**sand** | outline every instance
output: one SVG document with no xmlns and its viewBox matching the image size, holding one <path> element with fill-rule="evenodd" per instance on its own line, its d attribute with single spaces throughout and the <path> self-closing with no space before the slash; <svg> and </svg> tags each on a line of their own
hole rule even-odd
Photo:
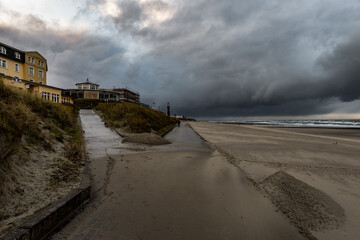
<svg viewBox="0 0 360 240">
<path fill-rule="evenodd" d="M 360 239 L 360 210 L 359 206 L 360 200 L 360 131 L 355 129 L 321 129 L 299 128 L 280 128 L 260 126 L 224 124 L 201 122 L 190 122 L 191 126 L 207 141 L 216 149 L 227 157 L 228 161 L 239 167 L 253 184 L 267 197 L 271 200 L 278 210 L 284 214 L 294 226 L 298 227 L 306 237 L 321 239 Z"/>
<path fill-rule="evenodd" d="M 11 160 L 6 173 L 6 182 L 8 191 L 4 194 L 0 195 L 0 237 L 4 234 L 17 226 L 27 218 L 52 203 L 69 193 L 73 189 L 79 186 L 80 182 L 80 177 L 67 182 L 62 181 L 58 182 L 54 180 L 53 176 L 58 174 L 58 166 L 66 161 L 64 148 L 64 144 L 56 141 L 50 141 L 53 150 L 45 150 L 39 146 L 27 145 L 25 149 L 22 149 L 17 153 L 11 156 Z"/>
<path fill-rule="evenodd" d="M 161 145 L 170 144 L 171 142 L 167 140 L 156 134 L 152 133 L 128 133 L 124 135 L 123 142 L 127 142 L 140 144 L 151 145 Z"/>
<path fill-rule="evenodd" d="M 278 172 L 270 176 L 259 184 L 279 210 L 289 218 L 291 222 L 301 230 L 306 236 L 311 236 L 308 230 L 316 231 L 326 229 L 336 229 L 342 226 L 345 220 L 345 213 L 343 208 L 329 196 L 321 191 L 297 179 L 283 171 L 278 171 Z"/>
</svg>

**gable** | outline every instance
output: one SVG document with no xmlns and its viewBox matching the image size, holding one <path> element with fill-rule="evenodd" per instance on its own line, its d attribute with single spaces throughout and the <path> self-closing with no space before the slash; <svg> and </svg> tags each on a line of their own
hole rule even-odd
<svg viewBox="0 0 360 240">
<path fill-rule="evenodd" d="M 33 51 L 29 51 L 31 52 L 26 52 L 26 55 L 30 56 L 35 57 L 44 61 L 45 62 L 46 62 L 46 58 L 44 58 L 39 52 Z"/>
</svg>

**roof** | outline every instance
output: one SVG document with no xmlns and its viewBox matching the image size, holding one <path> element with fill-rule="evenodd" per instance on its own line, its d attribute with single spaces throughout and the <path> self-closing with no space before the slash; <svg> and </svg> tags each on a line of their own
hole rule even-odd
<svg viewBox="0 0 360 240">
<path fill-rule="evenodd" d="M 31 82 L 27 80 L 21 80 L 31 85 L 44 87 L 61 90 L 65 90 L 64 89 L 57 87 L 49 85 L 37 83 L 35 82 Z"/>
<path fill-rule="evenodd" d="M 86 84 L 90 84 L 99 86 L 99 84 L 97 84 L 89 82 L 83 82 L 81 83 L 77 83 L 74 85 Z"/>
<path fill-rule="evenodd" d="M 95 83 L 89 82 L 89 79 L 87 79 L 86 82 L 77 83 L 75 84 L 76 86 L 82 84 L 90 84 L 98 86 L 100 85 Z"/>
<path fill-rule="evenodd" d="M 125 88 L 114 88 L 110 91 L 120 92 L 118 91 L 124 91 L 129 92 L 136 95 L 140 95 L 139 92 L 135 91 L 132 90 L 127 87 L 123 87 Z"/>
<path fill-rule="evenodd" d="M 37 53 L 39 55 L 45 60 L 46 64 L 46 71 L 48 71 L 48 66 L 46 58 L 41 55 L 38 51 L 24 51 L 11 46 L 2 42 L 0 42 L 0 46 L 1 45 L 7 48 L 11 49 L 16 52 L 18 52 L 22 54 L 33 53 Z M 25 60 L 24 55 L 21 62 L 24 62 Z M 13 59 L 17 61 L 19 60 L 17 59 Z"/>
<path fill-rule="evenodd" d="M 10 46 L 1 42 L 0 41 L 0 46 L 5 48 L 7 51 L 6 53 L 2 53 L 1 51 L 0 56 L 19 62 L 24 63 L 25 63 L 25 54 L 24 52 L 20 50 Z M 16 57 L 16 53 L 18 53 L 20 54 L 20 58 L 18 58 Z"/>
<path fill-rule="evenodd" d="M 0 45 L 4 45 L 2 46 L 10 48 L 18 52 L 24 53 L 24 51 L 18 49 L 9 45 L 2 42 L 0 42 Z"/>
<path fill-rule="evenodd" d="M 64 90 L 64 89 L 57 87 L 49 85 L 43 84 L 38 83 L 29 81 L 30 80 L 20 79 L 18 77 L 18 79 L 27 84 L 35 86 L 39 86 L 43 87 L 47 88 L 46 87 L 60 90 Z M 4 75 L 1 76 L 9 79 L 14 79 L 15 77 Z"/>
</svg>

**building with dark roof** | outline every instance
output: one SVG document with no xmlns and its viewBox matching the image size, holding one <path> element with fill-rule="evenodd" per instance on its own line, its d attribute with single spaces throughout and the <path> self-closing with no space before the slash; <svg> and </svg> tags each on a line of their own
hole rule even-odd
<svg viewBox="0 0 360 240">
<path fill-rule="evenodd" d="M 67 95 L 76 98 L 101 100 L 106 101 L 130 102 L 135 103 L 140 103 L 140 97 L 139 93 L 131 90 L 127 88 L 102 89 L 100 89 L 98 84 L 90 82 L 88 79 L 84 82 L 74 84 L 78 87 L 75 89 L 67 89 L 63 91 L 63 95 Z"/>
<path fill-rule="evenodd" d="M 71 97 L 61 95 L 62 89 L 52 86 L 47 85 L 47 75 L 48 67 L 46 58 L 36 51 L 24 51 L 0 42 L 0 79 L 7 85 L 26 91 L 28 91 L 38 96 L 55 103 L 72 103 Z"/>
</svg>

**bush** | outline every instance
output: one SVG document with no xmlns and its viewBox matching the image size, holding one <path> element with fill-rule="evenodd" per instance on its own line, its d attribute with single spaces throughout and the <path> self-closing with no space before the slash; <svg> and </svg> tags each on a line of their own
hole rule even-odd
<svg viewBox="0 0 360 240">
<path fill-rule="evenodd" d="M 97 107 L 97 106 L 101 101 L 102 100 L 90 99 L 76 99 L 74 100 L 74 104 L 77 108 L 84 109 L 91 109 Z"/>
<path fill-rule="evenodd" d="M 99 103 L 95 110 L 102 112 L 105 119 L 109 124 L 115 127 L 128 127 L 130 131 L 136 133 L 151 132 L 152 130 L 160 134 L 162 130 L 167 128 L 175 124 L 177 121 L 161 112 L 154 110 L 148 108 L 137 104 L 129 103 L 124 103 L 114 102 L 112 103 Z"/>
</svg>

